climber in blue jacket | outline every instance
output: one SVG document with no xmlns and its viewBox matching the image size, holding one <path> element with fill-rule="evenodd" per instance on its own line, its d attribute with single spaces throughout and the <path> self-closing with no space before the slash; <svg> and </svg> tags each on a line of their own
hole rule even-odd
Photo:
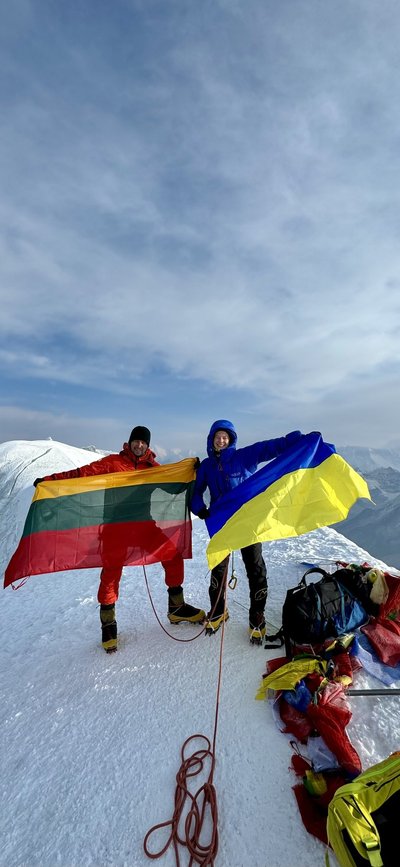
<svg viewBox="0 0 400 867">
<path fill-rule="evenodd" d="M 303 437 L 300 431 L 294 431 L 283 437 L 258 442 L 244 448 L 236 449 L 237 434 L 233 424 L 229 420 L 219 419 L 212 424 L 207 440 L 207 449 L 208 457 L 202 461 L 198 470 L 190 510 L 201 519 L 207 518 L 218 499 L 241 483 L 255 472 L 259 464 L 270 460 L 284 453 Z M 249 583 L 250 598 L 249 621 L 249 632 L 251 641 L 261 643 L 266 631 L 264 614 L 267 596 L 267 570 L 263 557 L 261 543 L 256 543 L 240 549 Z M 225 582 L 229 560 L 229 556 L 212 570 L 209 589 L 211 608 L 206 620 L 206 635 L 216 632 L 229 615 L 225 607 Z M 208 487 L 211 505 L 206 506 L 203 496 Z"/>
</svg>

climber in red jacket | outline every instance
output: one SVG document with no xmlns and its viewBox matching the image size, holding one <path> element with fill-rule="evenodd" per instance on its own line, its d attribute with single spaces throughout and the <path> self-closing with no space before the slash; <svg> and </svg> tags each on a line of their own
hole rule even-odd
<svg viewBox="0 0 400 867">
<path fill-rule="evenodd" d="M 34 480 L 34 486 L 43 481 L 56 480 L 146 469 L 159 466 L 155 454 L 150 448 L 151 433 L 147 427 L 136 426 L 119 454 L 111 454 L 84 466 L 64 472 L 56 473 Z M 168 617 L 171 623 L 187 622 L 200 623 L 205 619 L 205 611 L 185 603 L 183 595 L 184 563 L 181 554 L 177 553 L 172 558 L 162 563 L 165 573 L 165 580 L 168 590 Z M 117 651 L 117 625 L 115 617 L 115 604 L 118 598 L 120 581 L 123 567 L 123 562 L 120 567 L 108 568 L 102 567 L 98 592 L 98 600 L 100 604 L 100 617 L 102 629 L 102 645 L 107 652 Z M 155 526 L 154 532 L 163 532 Z"/>
</svg>

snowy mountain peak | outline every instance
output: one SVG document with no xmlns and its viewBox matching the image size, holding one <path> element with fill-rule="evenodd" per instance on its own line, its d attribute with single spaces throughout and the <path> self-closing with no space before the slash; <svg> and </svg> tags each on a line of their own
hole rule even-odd
<svg viewBox="0 0 400 867">
<path fill-rule="evenodd" d="M 167 592 L 160 563 L 146 569 L 149 592 L 165 632 L 155 618 L 141 567 L 124 569 L 117 612 L 120 641 L 118 652 L 110 658 L 101 647 L 97 593 L 99 569 L 89 569 L 31 577 L 16 593 L 9 586 L 2 597 L 3 746 L 0 759 L 7 786 L 0 817 L 3 862 L 8 866 L 75 867 L 146 865 L 142 840 L 151 826 L 172 817 L 176 777 L 184 741 L 199 731 L 212 739 L 219 660 L 220 636 L 205 637 L 200 628 L 187 623 L 172 629 L 167 622 Z M 218 801 L 219 851 L 215 865 L 236 867 L 264 863 L 276 867 L 321 867 L 325 848 L 304 828 L 291 787 L 297 782 L 289 769 L 291 748 L 275 723 L 272 704 L 254 700 L 268 659 L 283 653 L 250 646 L 248 638 L 248 584 L 240 554 L 235 554 L 236 588 L 228 591 L 229 618 L 223 643 L 222 682 L 214 780 Z M 35 477 L 90 462 L 94 453 L 47 441 L 5 443 L 0 448 L 0 525 L 2 529 L 1 557 L 3 569 L 16 548 L 33 493 L 32 482 Z M 288 588 L 296 586 L 310 562 L 334 570 L 336 560 L 385 565 L 329 527 L 292 539 L 263 545 L 270 580 L 266 615 L 271 628 L 280 626 L 282 606 Z M 348 732 L 365 768 L 385 758 L 400 743 L 400 726 L 396 703 L 360 697 Z M 193 522 L 193 559 L 185 561 L 185 598 L 192 604 L 208 607 L 207 533 L 203 521 Z M 162 859 L 163 867 L 174 867 L 176 857 L 170 849 Z M 369 676 L 361 671 L 356 686 L 368 686 Z"/>
<path fill-rule="evenodd" d="M 379 449 L 355 446 L 344 446 L 337 448 L 338 453 L 349 463 L 356 469 L 363 474 L 380 467 L 391 467 L 400 472 L 400 450 L 390 449 Z"/>
</svg>

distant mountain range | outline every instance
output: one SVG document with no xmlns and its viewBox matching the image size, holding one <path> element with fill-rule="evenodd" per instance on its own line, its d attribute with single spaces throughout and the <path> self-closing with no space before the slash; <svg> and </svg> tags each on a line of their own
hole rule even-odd
<svg viewBox="0 0 400 867">
<path fill-rule="evenodd" d="M 381 467 L 390 467 L 400 471 L 400 449 L 377 449 L 365 447 L 349 446 L 338 447 L 337 448 L 338 453 L 342 455 L 349 464 L 362 473 L 371 471 Z"/>
<path fill-rule="evenodd" d="M 366 479 L 373 502 L 366 500 L 358 500 L 353 507 L 347 519 L 332 526 L 339 532 L 389 565 L 400 568 L 400 451 L 389 449 L 375 449 L 359 447 L 338 447 L 338 451 L 344 459 Z"/>
</svg>

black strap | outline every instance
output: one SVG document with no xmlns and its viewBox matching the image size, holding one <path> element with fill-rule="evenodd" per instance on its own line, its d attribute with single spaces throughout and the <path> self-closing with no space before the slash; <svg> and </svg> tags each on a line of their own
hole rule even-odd
<svg viewBox="0 0 400 867">
<path fill-rule="evenodd" d="M 307 586 L 306 577 L 308 575 L 312 573 L 317 573 L 321 574 L 324 578 L 329 577 L 331 577 L 325 570 L 319 567 L 312 567 L 307 570 L 304 574 L 300 582 L 299 586 L 302 585 Z"/>
<path fill-rule="evenodd" d="M 282 647 L 284 644 L 284 638 L 283 627 L 281 627 L 278 632 L 273 635 L 268 635 L 265 639 L 264 649 L 276 649 Z M 272 644 L 268 642 L 277 642 Z"/>
</svg>

